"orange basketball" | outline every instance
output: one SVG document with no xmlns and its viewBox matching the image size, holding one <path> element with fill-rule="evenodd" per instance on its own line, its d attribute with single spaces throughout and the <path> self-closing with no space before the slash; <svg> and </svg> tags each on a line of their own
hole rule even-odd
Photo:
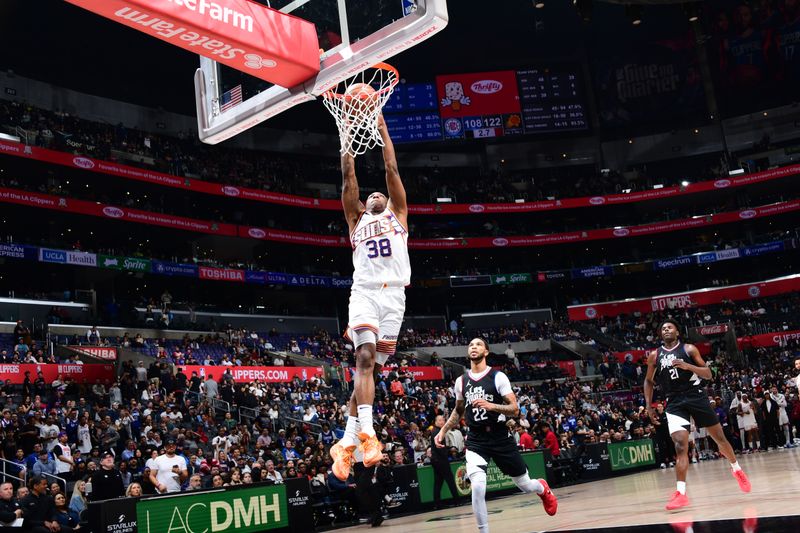
<svg viewBox="0 0 800 533">
<path fill-rule="evenodd" d="M 343 97 L 345 105 L 345 110 L 349 113 L 355 112 L 358 113 L 371 113 L 377 105 L 379 100 L 375 89 L 370 85 L 363 83 L 356 83 L 349 86 L 345 91 Z"/>
</svg>

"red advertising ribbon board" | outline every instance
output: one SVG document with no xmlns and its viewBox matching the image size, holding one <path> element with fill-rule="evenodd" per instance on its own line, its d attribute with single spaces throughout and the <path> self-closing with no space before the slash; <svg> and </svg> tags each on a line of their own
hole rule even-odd
<svg viewBox="0 0 800 533">
<path fill-rule="evenodd" d="M 24 384 L 25 372 L 30 372 L 31 382 L 36 379 L 40 370 L 46 383 L 50 383 L 56 380 L 59 375 L 63 378 L 70 378 L 79 383 L 87 383 L 110 382 L 115 379 L 114 365 L 108 364 L 0 364 L 0 380 L 11 380 L 11 384 Z"/>
<path fill-rule="evenodd" d="M 150 0 L 66 0 L 75 5 L 186 50 L 206 57 L 248 74 L 284 87 L 292 87 L 309 79 L 319 72 L 319 46 L 315 25 L 307 20 L 292 16 L 247 0 L 164 0 L 157 2 Z"/>
<path fill-rule="evenodd" d="M 249 383 L 255 381 L 270 383 L 289 383 L 296 377 L 303 381 L 307 381 L 313 377 L 321 377 L 325 374 L 323 367 L 269 367 L 221 366 L 177 365 L 176 369 L 182 369 L 184 374 L 189 378 L 194 371 L 201 377 L 212 375 L 216 381 L 220 381 L 225 373 L 229 370 L 235 382 L 240 383 Z"/>
<path fill-rule="evenodd" d="M 569 320 L 580 321 L 591 320 L 603 317 L 614 317 L 624 314 L 630 314 L 637 312 L 644 314 L 675 309 L 694 308 L 699 306 L 719 304 L 724 300 L 740 301 L 800 291 L 800 275 L 793 275 L 775 279 L 726 287 L 701 289 L 694 291 L 636 299 L 571 306 L 567 307 Z"/>
<path fill-rule="evenodd" d="M 16 156 L 134 180 L 206 194 L 243 199 L 260 202 L 305 208 L 337 211 L 341 209 L 341 202 L 334 200 L 317 199 L 190 179 L 67 153 L 0 140 L 0 154 Z M 687 185 L 605 196 L 582 197 L 524 203 L 450 204 L 413 204 L 408 207 L 411 215 L 426 215 L 524 213 L 609 205 L 619 205 L 667 198 L 739 187 L 785 178 L 800 173 L 800 164 L 756 173 L 694 183 Z"/>
<path fill-rule="evenodd" d="M 431 366 L 413 366 L 415 367 L 392 368 L 384 368 L 382 374 L 386 377 L 391 371 L 400 372 L 410 372 L 416 381 L 438 381 L 444 379 L 443 371 L 441 367 Z M 345 372 L 345 378 L 347 382 L 351 382 L 353 380 L 351 372 Z"/>
</svg>

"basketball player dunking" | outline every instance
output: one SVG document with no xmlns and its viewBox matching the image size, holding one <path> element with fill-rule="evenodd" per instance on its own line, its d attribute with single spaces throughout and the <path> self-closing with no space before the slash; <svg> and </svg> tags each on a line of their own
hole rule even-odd
<svg viewBox="0 0 800 533">
<path fill-rule="evenodd" d="M 487 482 L 486 473 L 490 459 L 506 475 L 512 478 L 517 487 L 525 493 L 535 493 L 541 497 L 546 512 L 550 515 L 556 515 L 558 502 L 545 480 L 531 480 L 526 465 L 506 424 L 506 420 L 519 414 L 517 400 L 507 376 L 502 372 L 493 369 L 487 365 L 486 358 L 489 354 L 488 344 L 484 339 L 474 338 L 468 346 L 470 369 L 455 381 L 456 406 L 448 419 L 433 441 L 437 447 L 443 447 L 446 433 L 457 427 L 465 412 L 468 430 L 466 458 L 466 473 L 471 483 L 473 512 L 476 517 L 479 533 L 489 532 L 488 513 L 485 498 Z"/>
<path fill-rule="evenodd" d="M 383 153 L 389 197 L 379 192 L 370 193 L 364 205 L 359 198 L 359 188 L 354 167 L 354 157 L 344 153 L 341 160 L 343 179 L 342 202 L 349 229 L 353 255 L 354 274 L 349 305 L 349 321 L 345 335 L 354 343 L 356 360 L 354 391 L 350 400 L 350 413 L 343 438 L 331 448 L 333 474 L 341 480 L 346 480 L 354 461 L 353 454 L 357 445 L 364 454 L 363 464 L 368 468 L 380 462 L 383 449 L 373 427 L 373 405 L 375 393 L 375 379 L 390 355 L 394 354 L 405 308 L 405 288 L 410 282 L 410 263 L 407 245 L 408 234 L 406 193 L 398 171 L 394 148 L 383 117 L 379 115 L 378 126 L 384 144 Z"/>
<path fill-rule="evenodd" d="M 686 494 L 686 479 L 688 467 L 689 431 L 692 417 L 697 428 L 706 428 L 708 433 L 715 441 L 721 454 L 729 460 L 733 474 L 743 492 L 751 492 L 750 482 L 738 463 L 732 447 L 725 436 L 717 415 L 711 407 L 702 381 L 712 379 L 712 374 L 694 345 L 680 342 L 678 322 L 667 320 L 660 324 L 660 334 L 663 342 L 662 346 L 648 355 L 648 367 L 644 387 L 644 394 L 648 414 L 655 425 L 661 424 L 652 407 L 654 384 L 658 384 L 667 401 L 666 412 L 668 428 L 676 449 L 676 465 L 677 489 L 665 507 L 669 511 L 690 505 Z"/>
</svg>

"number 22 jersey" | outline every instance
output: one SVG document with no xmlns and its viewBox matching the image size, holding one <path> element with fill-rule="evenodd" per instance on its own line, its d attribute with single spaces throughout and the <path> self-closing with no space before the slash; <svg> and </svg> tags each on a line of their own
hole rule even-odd
<svg viewBox="0 0 800 533">
<path fill-rule="evenodd" d="M 375 289 L 385 287 L 404 287 L 410 284 L 411 270 L 407 244 L 408 232 L 391 210 L 387 208 L 380 214 L 374 215 L 365 211 L 360 216 L 350 238 L 353 251 L 353 288 Z"/>
<path fill-rule="evenodd" d="M 488 367 L 484 372 L 477 374 L 467 371 L 456 380 L 454 387 L 457 401 L 463 399 L 465 403 L 465 416 L 469 433 L 469 439 L 479 438 L 483 440 L 487 438 L 503 439 L 509 435 L 505 425 L 506 419 L 505 415 L 472 406 L 473 400 L 484 399 L 491 403 L 500 404 L 504 403 L 503 397 L 513 392 L 509 379 L 504 373 Z"/>
</svg>

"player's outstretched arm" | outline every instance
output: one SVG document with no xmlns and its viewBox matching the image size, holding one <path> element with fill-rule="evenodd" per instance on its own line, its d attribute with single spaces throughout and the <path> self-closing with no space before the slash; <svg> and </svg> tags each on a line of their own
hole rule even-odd
<svg viewBox="0 0 800 533">
<path fill-rule="evenodd" d="M 399 217 L 402 224 L 407 228 L 407 216 L 408 212 L 406 192 L 401 179 L 399 173 L 394 146 L 384 119 L 382 115 L 378 116 L 378 128 L 384 144 L 383 151 L 383 155 L 386 174 L 386 180 L 389 199 L 388 207 Z"/>
<path fill-rule="evenodd" d="M 456 403 L 455 407 L 448 418 L 444 425 L 434 439 L 436 447 L 444 447 L 445 437 L 448 432 L 458 427 L 460 421 L 463 417 L 465 410 L 465 401 L 462 399 L 458 399 Z"/>
<path fill-rule="evenodd" d="M 350 154 L 344 153 L 341 159 L 342 181 L 342 203 L 346 220 L 349 228 L 349 233 L 352 233 L 358 221 L 360 214 L 364 211 L 364 207 L 359 198 L 359 188 L 355 172 L 354 158 Z"/>
</svg>

